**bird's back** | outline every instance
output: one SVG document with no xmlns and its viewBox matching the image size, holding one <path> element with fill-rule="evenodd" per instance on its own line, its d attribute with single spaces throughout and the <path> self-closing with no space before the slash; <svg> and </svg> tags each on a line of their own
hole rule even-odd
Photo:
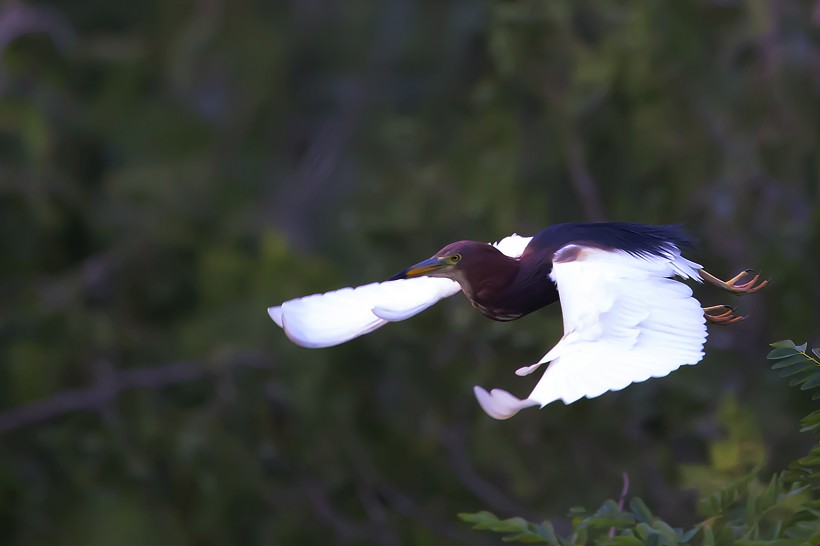
<svg viewBox="0 0 820 546">
<path fill-rule="evenodd" d="M 625 222 L 602 222 L 598 223 L 569 223 L 557 224 L 546 228 L 535 235 L 522 256 L 522 259 L 529 254 L 550 255 L 570 243 L 586 243 L 607 250 L 621 250 L 633 254 L 647 254 L 661 256 L 673 245 L 681 250 L 695 246 L 692 239 L 680 225 L 649 225 Z"/>
</svg>

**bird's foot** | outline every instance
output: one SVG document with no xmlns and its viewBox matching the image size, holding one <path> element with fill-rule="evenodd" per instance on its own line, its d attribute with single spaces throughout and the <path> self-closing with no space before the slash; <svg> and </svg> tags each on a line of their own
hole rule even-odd
<svg viewBox="0 0 820 546">
<path fill-rule="evenodd" d="M 713 324 L 724 325 L 731 324 L 745 320 L 744 316 L 736 314 L 735 309 L 727 305 L 717 305 L 703 308 L 705 319 Z"/>
<path fill-rule="evenodd" d="M 760 275 L 751 270 L 744 270 L 732 278 L 726 281 L 721 280 L 702 269 L 698 272 L 705 281 L 738 295 L 745 295 L 754 293 L 767 285 L 769 281 L 765 280 L 760 281 Z"/>
</svg>

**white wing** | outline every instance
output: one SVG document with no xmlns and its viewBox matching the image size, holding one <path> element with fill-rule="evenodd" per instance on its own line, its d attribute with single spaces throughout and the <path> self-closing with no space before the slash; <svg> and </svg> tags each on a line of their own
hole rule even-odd
<svg viewBox="0 0 820 546">
<path fill-rule="evenodd" d="M 322 294 L 317 294 L 287 301 L 280 306 L 268 307 L 268 313 L 275 323 L 283 329 L 290 340 L 299 345 L 310 348 L 327 347 L 340 344 L 372 331 L 390 322 L 403 320 L 419 313 L 442 299 L 453 295 L 461 289 L 458 283 L 446 278 L 419 277 L 378 283 L 374 283 L 354 288 L 346 288 Z"/>
<path fill-rule="evenodd" d="M 701 266 L 682 257 L 678 249 L 671 246 L 663 257 L 648 255 L 637 256 L 621 251 L 608 251 L 571 243 L 555 253 L 551 278 L 558 287 L 564 323 L 564 337 L 537 364 L 517 370 L 518 375 L 529 374 L 546 362 L 551 362 L 540 381 L 527 399 L 521 400 L 499 388 L 490 392 L 475 386 L 476 396 L 483 409 L 497 419 L 509 418 L 523 408 L 538 405 L 542 406 L 559 399 L 569 404 L 583 397 L 593 398 L 611 390 L 620 390 L 632 383 L 666 375 L 683 365 L 697 364 L 701 359 L 707 334 L 703 310 L 688 286 L 670 278 L 675 275 L 701 281 L 698 271 Z"/>
<path fill-rule="evenodd" d="M 407 279 L 370 284 L 354 288 L 346 288 L 287 301 L 280 306 L 268 307 L 268 313 L 275 323 L 284 329 L 287 336 L 296 344 L 310 348 L 327 347 L 340 344 L 375 330 L 389 322 L 404 320 L 421 312 L 442 299 L 451 296 L 461 290 L 458 283 L 450 279 L 435 277 L 416 277 Z M 516 258 L 520 256 L 532 238 L 514 234 L 494 244 L 505 255 Z"/>
</svg>

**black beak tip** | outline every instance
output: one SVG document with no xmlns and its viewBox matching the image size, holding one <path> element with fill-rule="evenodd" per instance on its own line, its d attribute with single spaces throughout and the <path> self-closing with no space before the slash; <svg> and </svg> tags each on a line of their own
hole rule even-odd
<svg viewBox="0 0 820 546">
<path fill-rule="evenodd" d="M 388 281 L 392 281 L 399 280 L 407 278 L 406 274 L 406 270 L 400 272 L 393 275 L 386 280 Z"/>
</svg>

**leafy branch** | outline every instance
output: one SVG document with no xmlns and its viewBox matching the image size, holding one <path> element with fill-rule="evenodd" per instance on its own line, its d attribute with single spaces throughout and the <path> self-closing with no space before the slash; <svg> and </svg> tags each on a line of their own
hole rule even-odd
<svg viewBox="0 0 820 546">
<path fill-rule="evenodd" d="M 610 499 L 591 512 L 583 508 L 574 508 L 568 511 L 573 530 L 566 536 L 558 536 L 551 521 L 535 523 L 520 517 L 501 519 L 487 511 L 459 514 L 460 518 L 477 529 L 504 534 L 504 542 L 539 543 L 561 546 L 585 544 L 609 544 L 617 546 L 676 546 L 685 544 L 759 546 L 820 545 L 820 500 L 816 492 L 820 487 L 820 441 L 816 441 L 807 455 L 791 463 L 786 470 L 772 475 L 768 481 L 761 481 L 757 467 L 747 474 L 700 498 L 697 506 L 704 519 L 687 529 L 674 527 L 654 515 L 641 498 L 633 497 L 625 511 L 622 504 Z M 789 386 L 814 391 L 812 400 L 820 399 L 820 348 L 813 348 L 809 353 L 807 344 L 796 345 L 791 339 L 772 343 L 768 359 L 774 361 L 771 368 L 784 378 L 789 378 Z M 820 426 L 820 408 L 803 418 L 801 431 L 817 431 Z"/>
</svg>

